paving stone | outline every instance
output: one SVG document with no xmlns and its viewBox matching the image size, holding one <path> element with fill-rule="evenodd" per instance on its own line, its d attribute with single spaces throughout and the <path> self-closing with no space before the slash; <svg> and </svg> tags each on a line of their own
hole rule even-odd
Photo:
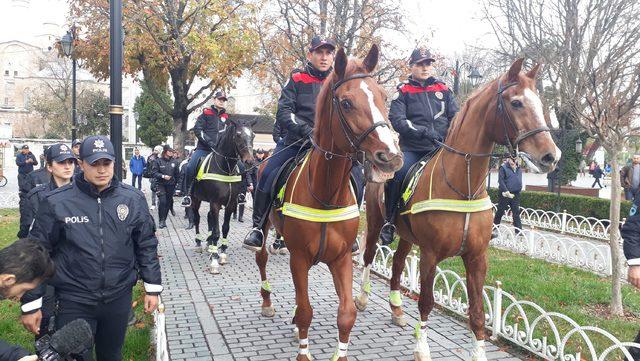
<svg viewBox="0 0 640 361">
<path fill-rule="evenodd" d="M 182 217 L 183 211 L 176 206 L 177 216 L 167 219 L 168 228 L 158 231 L 160 260 L 165 290 L 161 296 L 166 309 L 166 326 L 170 360 L 254 361 L 295 359 L 299 343 L 293 338 L 292 312 L 295 302 L 295 291 L 291 278 L 287 256 L 269 256 L 267 274 L 273 290 L 272 302 L 277 314 L 272 318 L 261 317 L 260 277 L 253 253 L 242 248 L 242 240 L 250 228 L 250 222 L 239 223 L 232 220 L 229 236 L 228 264 L 221 267 L 221 275 L 213 275 L 208 272 L 209 262 L 206 253 L 195 252 L 195 230 L 185 230 L 186 222 Z M 349 360 L 412 360 L 415 343 L 413 327 L 418 321 L 417 303 L 404 297 L 405 312 L 409 325 L 403 329 L 391 324 L 388 300 L 389 291 L 387 281 L 373 276 L 373 286 L 367 310 L 358 313 L 351 335 L 349 353 Z M 338 300 L 328 268 L 322 264 L 312 268 L 309 274 L 309 293 L 314 315 L 309 334 L 310 350 L 315 360 L 329 359 L 337 346 L 337 332 L 336 319 Z M 434 310 L 430 316 L 428 333 L 433 360 L 468 360 L 471 338 L 467 325 Z M 488 358 L 498 360 L 515 360 L 520 359 L 488 343 Z M 202 217 L 201 228 L 205 230 L 208 206 L 204 203 L 200 210 Z M 359 291 L 358 281 L 361 273 L 357 268 L 354 272 L 354 295 Z"/>
</svg>

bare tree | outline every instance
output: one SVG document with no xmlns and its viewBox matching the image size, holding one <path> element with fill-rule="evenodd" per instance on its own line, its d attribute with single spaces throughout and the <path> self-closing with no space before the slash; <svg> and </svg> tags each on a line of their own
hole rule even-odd
<svg viewBox="0 0 640 361">
<path fill-rule="evenodd" d="M 271 0 L 264 3 L 264 8 L 260 9 L 255 22 L 260 44 L 259 60 L 253 70 L 275 99 L 287 81 L 291 71 L 305 63 L 307 48 L 311 38 L 315 35 L 325 36 L 335 40 L 338 45 L 345 48 L 346 54 L 356 56 L 362 55 L 374 43 L 380 44 L 383 50 L 376 75 L 380 83 L 386 83 L 396 79 L 403 74 L 408 54 L 400 53 L 396 45 L 383 39 L 381 34 L 391 32 L 401 36 L 405 30 L 404 16 L 397 4 L 389 0 L 376 1 L 370 0 Z"/>
<path fill-rule="evenodd" d="M 545 81 L 545 103 L 553 109 L 562 128 L 581 127 L 607 150 L 612 160 L 612 174 L 610 219 L 612 224 L 618 224 L 620 217 L 620 190 L 618 157 L 628 140 L 638 130 L 632 122 L 638 116 L 640 89 L 639 77 L 640 65 L 640 4 L 635 0 L 483 0 L 485 16 L 492 26 L 499 45 L 496 51 L 499 57 L 506 59 L 521 55 L 547 63 Z M 619 315 L 623 312 L 621 292 L 622 260 L 617 227 L 611 227 L 610 242 L 613 268 L 611 313 Z"/>
</svg>

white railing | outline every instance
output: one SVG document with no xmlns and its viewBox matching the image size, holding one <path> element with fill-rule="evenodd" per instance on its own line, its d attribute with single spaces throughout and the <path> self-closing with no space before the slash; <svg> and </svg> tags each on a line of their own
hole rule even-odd
<svg viewBox="0 0 640 361">
<path fill-rule="evenodd" d="M 499 236 L 491 241 L 491 246 L 517 253 L 524 254 L 530 257 L 585 270 L 601 275 L 610 276 L 612 272 L 611 251 L 608 244 L 596 241 L 578 240 L 558 234 L 538 232 L 532 229 L 522 229 L 521 233 L 517 235 L 515 227 L 502 224 L 494 227 Z"/>
<path fill-rule="evenodd" d="M 520 215 L 522 224 L 565 234 L 571 234 L 583 237 L 605 240 L 609 240 L 609 233 L 610 221 L 607 219 L 601 219 L 570 214 L 565 211 L 559 213 L 537 209 L 520 207 Z M 510 222 L 514 221 L 510 210 L 505 213 L 502 219 Z M 494 203 L 494 212 L 498 206 Z M 624 224 L 624 218 L 620 223 Z"/>
<path fill-rule="evenodd" d="M 622 342 L 605 330 L 591 326 L 582 326 L 564 314 L 547 311 L 533 302 L 517 299 L 503 289 L 500 282 L 496 282 L 496 286 L 485 285 L 483 293 L 486 327 L 492 331 L 492 339 L 502 338 L 519 346 L 544 359 L 568 361 L 590 360 L 597 361 L 620 359 L 633 361 L 626 347 L 634 347 L 640 349 L 640 344 L 629 342 Z M 463 317 L 467 317 L 468 303 L 465 280 L 453 271 L 437 268 L 433 289 L 435 300 L 439 305 Z M 415 250 L 405 261 L 405 269 L 400 282 L 407 289 L 418 294 L 420 290 L 419 258 Z M 394 251 L 387 247 L 378 245 L 372 268 L 374 272 L 387 280 L 391 275 L 392 258 Z"/>
<path fill-rule="evenodd" d="M 169 361 L 169 356 L 167 338 L 166 332 L 165 313 L 165 307 L 162 301 L 161 297 L 159 297 L 159 304 L 157 309 L 154 313 L 154 318 L 155 324 L 154 335 L 156 351 L 156 361 Z"/>
</svg>

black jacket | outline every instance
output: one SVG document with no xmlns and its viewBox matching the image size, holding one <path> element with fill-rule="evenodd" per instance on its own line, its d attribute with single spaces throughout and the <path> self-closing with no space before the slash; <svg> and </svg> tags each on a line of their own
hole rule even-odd
<svg viewBox="0 0 640 361">
<path fill-rule="evenodd" d="M 630 214 L 627 218 L 621 230 L 621 235 L 623 239 L 623 251 L 629 265 L 640 265 L 640 201 L 640 197 L 635 197 L 630 212 Z"/>
<path fill-rule="evenodd" d="M 179 163 L 178 161 L 172 158 L 171 159 L 167 159 L 163 157 L 159 157 L 153 161 L 152 166 L 152 178 L 155 179 L 158 185 L 165 185 L 172 186 L 176 185 L 180 174 Z M 164 174 L 172 177 L 168 180 L 163 179 Z"/>
<path fill-rule="evenodd" d="M 275 143 L 277 143 L 286 138 L 287 131 L 281 125 L 276 118 L 272 132 L 272 137 Z"/>
<path fill-rule="evenodd" d="M 225 127 L 225 123 L 228 117 L 224 108 L 218 111 L 214 106 L 204 109 L 202 114 L 197 118 L 194 127 L 191 129 L 194 133 L 198 140 L 196 148 L 197 149 L 205 150 L 209 152 L 216 147 L 218 139 L 218 134 L 224 131 Z"/>
<path fill-rule="evenodd" d="M 445 139 L 451 121 L 459 109 L 453 95 L 444 83 L 433 78 L 429 78 L 426 82 L 419 82 L 410 78 L 406 83 L 401 84 L 397 87 L 398 91 L 390 105 L 389 119 L 393 126 L 400 136 L 400 146 L 403 151 L 430 151 L 438 147 L 434 142 L 425 139 L 427 131 L 441 139 Z"/>
<path fill-rule="evenodd" d="M 324 80 L 331 70 L 324 72 L 319 71 L 309 65 L 308 64 L 305 71 L 296 70 L 292 73 L 288 82 L 282 90 L 278 103 L 278 107 L 276 115 L 276 124 L 281 128 L 280 133 L 286 132 L 285 138 L 285 144 L 289 145 L 311 134 L 314 126 L 314 121 L 316 106 L 316 100 Z"/>
<path fill-rule="evenodd" d="M 39 206 L 49 192 L 58 188 L 55 182 L 50 177 L 47 183 L 39 185 L 34 188 L 27 194 L 25 206 L 20 215 L 20 229 L 18 234 L 18 238 L 22 238 L 27 236 L 37 213 Z"/>
<path fill-rule="evenodd" d="M 522 188 L 522 171 L 520 167 L 518 167 L 514 170 L 511 166 L 506 163 L 504 163 L 499 169 L 498 175 L 499 191 L 504 192 L 508 191 L 512 193 L 517 193 L 521 192 Z"/>
<path fill-rule="evenodd" d="M 18 346 L 12 345 L 0 340 L 0 361 L 16 361 L 26 356 L 31 355 L 29 351 Z"/>
<path fill-rule="evenodd" d="M 48 193 L 40 206 L 29 237 L 40 241 L 49 250 L 56 265 L 56 274 L 49 282 L 56 290 L 58 299 L 93 305 L 102 302 L 107 303 L 130 291 L 137 280 L 137 270 L 144 282 L 145 289 L 149 295 L 162 292 L 160 267 L 157 252 L 158 241 L 155 235 L 155 225 L 142 192 L 114 179 L 109 187 L 99 193 L 84 177 L 81 172 L 74 178 L 73 182 Z M 38 308 L 38 299 L 30 304 L 24 304 L 26 297 L 32 297 L 32 292 L 43 293 L 43 286 L 34 291 L 28 292 L 23 299 L 23 312 L 29 312 Z"/>
<path fill-rule="evenodd" d="M 46 168 L 41 168 L 36 170 L 32 172 L 28 175 L 28 182 L 27 186 L 29 191 L 37 186 L 49 183 L 50 179 L 51 179 L 51 175 Z"/>
</svg>

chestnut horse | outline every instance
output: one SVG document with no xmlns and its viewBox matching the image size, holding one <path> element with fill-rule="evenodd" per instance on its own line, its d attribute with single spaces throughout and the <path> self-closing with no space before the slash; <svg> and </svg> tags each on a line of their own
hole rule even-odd
<svg viewBox="0 0 640 361">
<path fill-rule="evenodd" d="M 400 241 L 393 257 L 390 302 L 392 310 L 392 322 L 400 326 L 406 325 L 401 307 L 400 280 L 405 264 L 405 259 L 414 244 L 420 248 L 420 294 L 419 307 L 421 322 L 416 334 L 415 360 L 431 360 L 426 334 L 426 321 L 434 305 L 433 287 L 437 264 L 447 258 L 460 255 L 465 266 L 469 309 L 470 327 L 475 337 L 472 353 L 472 360 L 486 360 L 484 345 L 485 334 L 484 330 L 483 287 L 487 270 L 487 253 L 492 227 L 492 210 L 484 205 L 473 213 L 432 210 L 424 212 L 407 212 L 415 203 L 430 199 L 467 201 L 487 198 L 485 180 L 489 161 L 495 143 L 506 145 L 512 156 L 519 155 L 528 163 L 531 169 L 544 172 L 552 171 L 560 158 L 560 151 L 556 146 L 545 124 L 541 102 L 536 91 L 535 78 L 540 66 L 536 65 L 527 73 L 521 72 L 524 59 L 518 59 L 513 63 L 508 72 L 473 94 L 453 120 L 444 144 L 428 163 L 418 181 L 412 198 L 395 221 Z M 369 183 L 365 194 L 367 205 L 367 234 L 362 292 L 355 302 L 359 310 L 366 308 L 370 267 L 376 252 L 376 244 L 383 221 L 382 184 Z"/>
<path fill-rule="evenodd" d="M 317 210 L 321 213 L 332 210 L 351 209 L 348 219 L 319 221 L 304 220 L 284 211 L 272 210 L 270 214 L 270 222 L 284 238 L 290 253 L 290 267 L 295 288 L 297 305 L 294 318 L 299 338 L 299 351 L 296 359 L 300 361 L 310 360 L 308 335 L 313 313 L 308 294 L 308 272 L 313 265 L 319 262 L 326 263 L 330 269 L 339 301 L 337 324 L 339 332 L 339 341 L 333 360 L 345 360 L 351 331 L 357 316 L 352 293 L 353 274 L 351 248 L 358 232 L 359 214 L 349 181 L 353 161 L 365 162 L 368 180 L 385 181 L 402 165 L 402 156 L 394 140 L 386 115 L 385 92 L 370 75 L 378 61 L 379 53 L 377 45 L 373 45 L 364 60 L 348 60 L 343 49 L 337 51 L 334 71 L 326 78 L 318 96 L 313 137 L 313 148 L 305 162 L 294 170 L 286 187 L 284 199 L 291 204 Z M 256 255 L 263 285 L 261 289 L 263 316 L 274 315 L 266 273 L 267 254 L 266 238 L 262 249 Z M 266 237 L 270 224 L 266 224 L 263 230 Z"/>
</svg>

